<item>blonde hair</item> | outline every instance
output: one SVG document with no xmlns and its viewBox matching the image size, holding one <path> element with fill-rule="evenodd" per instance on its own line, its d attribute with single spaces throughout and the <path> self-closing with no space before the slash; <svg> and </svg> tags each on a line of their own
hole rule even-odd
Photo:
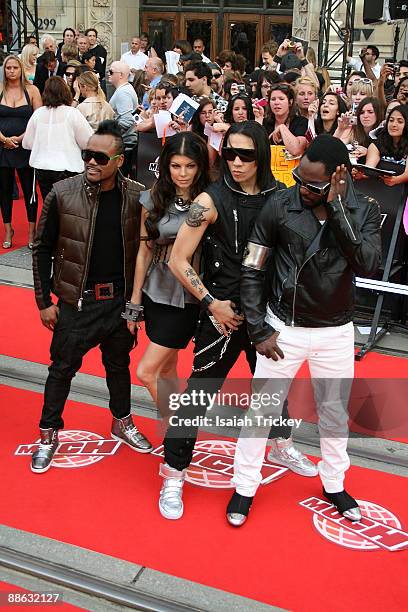
<svg viewBox="0 0 408 612">
<path fill-rule="evenodd" d="M 315 50 L 311 47 L 308 47 L 306 54 L 306 58 L 308 61 L 308 62 L 312 64 L 315 69 L 317 66 L 317 62 Z"/>
<path fill-rule="evenodd" d="M 3 64 L 3 89 L 5 93 L 8 88 L 8 81 L 6 73 L 6 68 L 8 63 L 12 60 L 16 61 L 19 66 L 21 71 L 20 84 L 22 90 L 25 90 L 30 84 L 25 74 L 24 66 L 22 60 L 18 56 L 11 54 L 6 57 Z"/>
<path fill-rule="evenodd" d="M 301 77 L 296 80 L 294 85 L 295 89 L 295 93 L 299 93 L 298 92 L 299 87 L 303 85 L 311 87 L 316 95 L 317 95 L 318 91 L 317 83 L 310 78 L 308 77 Z"/>
<path fill-rule="evenodd" d="M 32 44 L 28 44 L 23 47 L 20 57 L 25 70 L 28 71 L 32 70 L 33 65 L 31 64 L 30 63 L 30 56 L 35 53 L 38 55 L 39 53 L 39 49 L 36 45 Z"/>
<path fill-rule="evenodd" d="M 78 83 L 83 86 L 85 86 L 94 91 L 96 96 L 101 100 L 106 101 L 105 95 L 100 86 L 98 78 L 96 74 L 91 71 L 85 71 L 80 74 L 77 78 Z"/>
<path fill-rule="evenodd" d="M 362 80 L 358 80 L 360 81 L 356 81 L 352 84 L 351 91 L 350 95 L 352 96 L 360 93 L 364 95 L 364 96 L 371 97 L 373 94 L 374 87 L 372 81 L 369 83 Z"/>
</svg>

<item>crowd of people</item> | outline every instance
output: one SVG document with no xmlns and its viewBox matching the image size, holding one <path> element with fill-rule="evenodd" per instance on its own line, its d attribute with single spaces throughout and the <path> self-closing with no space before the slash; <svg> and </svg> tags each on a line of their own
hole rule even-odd
<svg viewBox="0 0 408 612">
<path fill-rule="evenodd" d="M 130 50 L 107 66 L 107 55 L 94 28 L 82 34 L 68 27 L 59 46 L 48 34 L 41 39 L 42 56 L 31 40 L 19 56 L 10 54 L 3 63 L 3 90 L 0 100 L 0 145 L 1 207 L 5 231 L 3 249 L 12 247 L 13 183 L 16 170 L 23 190 L 29 224 L 28 244 L 33 250 L 35 294 L 43 324 L 52 331 L 51 362 L 40 424 L 41 444 L 31 460 L 34 473 L 47 472 L 58 445 L 58 431 L 64 426 L 62 415 L 72 379 L 90 348 L 100 345 L 110 396 L 113 435 L 138 452 L 150 452 L 153 447 L 136 426 L 130 413 L 130 355 L 142 320 L 150 342 L 136 370 L 167 424 L 159 508 L 164 517 L 175 520 L 183 515 L 182 491 L 187 469 L 192 460 L 198 427 L 179 422 L 205 414 L 207 405 L 181 407 L 176 425 L 158 384 L 168 380 L 167 391 L 177 379 L 177 355 L 195 338 L 194 364 L 186 393 L 219 391 L 241 352 L 245 352 L 254 380 L 270 380 L 271 395 L 287 380 L 278 415 L 290 416 L 286 393 L 302 362 L 308 361 L 313 379 L 331 379 L 331 383 L 315 388 L 322 457 L 317 466 L 293 444 L 291 426 L 243 428 L 238 442 L 234 470 L 235 492 L 227 507 L 227 519 L 232 526 L 244 524 L 260 481 L 266 443 L 270 440 L 268 459 L 304 476 L 321 476 L 324 494 L 346 518 L 354 521 L 362 518 L 357 502 L 343 487 L 349 460 L 347 452 L 347 388 L 332 381 L 353 378 L 354 347 L 352 318 L 354 305 L 353 276 L 374 276 L 381 261 L 380 218 L 378 203 L 358 192 L 359 182 L 367 178 L 361 165 L 396 167 L 396 174 L 381 178 L 389 187 L 408 182 L 408 62 L 378 64 L 379 49 L 369 45 L 357 59 L 349 58 L 351 71 L 343 87 L 331 83 L 327 70 L 317 66 L 313 50 L 286 38 L 279 46 L 273 40 L 263 45 L 259 68 L 247 75 L 245 58 L 227 49 L 214 58 L 207 57 L 203 41 L 175 40 L 171 55 L 152 48 L 145 33 L 131 40 Z M 190 120 L 171 112 L 164 134 L 156 181 L 148 191 L 137 182 L 136 154 L 141 133 L 155 131 L 159 112 L 169 111 L 181 93 L 199 105 Z M 284 148 L 286 159 L 296 161 L 290 188 L 275 179 L 270 167 L 272 147 Z M 37 210 L 36 179 L 44 202 L 34 241 Z M 219 136 L 215 147 L 210 134 Z M 60 299 L 53 304 L 51 292 Z"/>
</svg>

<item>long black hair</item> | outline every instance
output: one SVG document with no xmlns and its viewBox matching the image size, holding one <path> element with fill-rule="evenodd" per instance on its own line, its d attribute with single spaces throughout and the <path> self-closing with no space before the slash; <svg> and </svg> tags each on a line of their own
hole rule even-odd
<svg viewBox="0 0 408 612">
<path fill-rule="evenodd" d="M 254 120 L 255 118 L 251 100 L 249 96 L 243 93 L 239 93 L 231 97 L 228 103 L 228 105 L 224 115 L 224 121 L 229 124 L 235 123 L 233 116 L 233 107 L 236 101 L 240 100 L 244 101 L 247 112 L 247 120 Z"/>
<path fill-rule="evenodd" d="M 257 154 L 256 156 L 257 162 L 257 186 L 261 191 L 269 187 L 273 179 L 273 175 L 271 169 L 271 146 L 265 129 L 256 121 L 245 121 L 232 124 L 226 133 L 224 139 L 224 146 L 229 146 L 229 136 L 236 134 L 241 134 L 251 139 Z M 228 163 L 223 158 L 223 169 L 224 175 L 229 173 Z"/>
<path fill-rule="evenodd" d="M 355 137 L 359 144 L 367 148 L 371 142 L 370 136 L 366 133 L 363 126 L 361 122 L 361 116 L 362 112 L 367 105 L 371 104 L 373 108 L 376 118 L 376 122 L 375 126 L 369 129 L 374 130 L 381 123 L 384 117 L 384 111 L 381 103 L 379 99 L 374 97 L 365 97 L 359 104 L 356 111 L 357 120 L 357 124 L 354 130 Z"/>
<path fill-rule="evenodd" d="M 402 160 L 408 156 L 408 108 L 405 104 L 396 107 L 392 109 L 387 118 L 384 131 L 382 130 L 375 144 L 380 152 L 381 156 L 391 156 L 398 160 Z M 391 117 L 395 112 L 399 112 L 404 117 L 405 124 L 402 136 L 396 148 L 393 139 L 389 133 L 389 122 Z"/>
<path fill-rule="evenodd" d="M 176 197 L 176 187 L 171 179 L 170 168 L 170 163 L 173 156 L 178 155 L 182 155 L 188 157 L 196 163 L 198 168 L 195 180 L 191 187 L 190 198 L 192 200 L 203 191 L 208 185 L 210 181 L 209 176 L 209 162 L 207 146 L 204 140 L 199 136 L 191 132 L 182 132 L 168 138 L 161 152 L 158 165 L 159 167 L 159 177 L 152 186 L 150 194 L 154 205 L 153 210 L 148 214 L 145 224 L 147 233 L 150 239 L 154 240 L 159 237 L 158 224 L 166 213 L 169 206 Z"/>
<path fill-rule="evenodd" d="M 338 117 L 347 112 L 347 106 L 345 102 L 342 97 L 338 94 L 334 92 L 329 91 L 325 93 L 320 102 L 318 114 L 315 121 L 315 126 L 316 134 L 318 135 L 327 133 L 325 130 L 322 117 L 321 116 L 321 108 L 324 101 L 326 97 L 331 96 L 336 98 L 338 107 L 338 114 L 337 119 L 335 119 L 328 134 L 333 136 L 338 126 Z"/>
</svg>

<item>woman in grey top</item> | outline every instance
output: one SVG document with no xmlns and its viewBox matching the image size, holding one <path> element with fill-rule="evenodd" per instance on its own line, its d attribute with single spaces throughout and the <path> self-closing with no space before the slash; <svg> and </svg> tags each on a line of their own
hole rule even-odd
<svg viewBox="0 0 408 612">
<path fill-rule="evenodd" d="M 150 342 L 138 366 L 137 376 L 148 389 L 157 404 L 157 379 L 177 379 L 177 364 L 178 350 L 185 348 L 193 336 L 196 328 L 199 312 L 199 304 L 173 275 L 168 266 L 171 251 L 179 229 L 186 217 L 191 203 L 209 184 L 209 164 L 206 144 L 202 138 L 191 132 L 183 132 L 168 139 L 162 150 L 159 161 L 159 176 L 151 190 L 142 192 L 140 199 L 143 206 L 141 225 L 141 241 L 136 263 L 135 276 L 131 304 L 135 311 L 143 305 L 146 332 Z M 199 272 L 199 253 L 195 252 L 191 263 L 195 270 Z M 128 320 L 128 327 L 133 334 L 137 323 Z"/>
</svg>

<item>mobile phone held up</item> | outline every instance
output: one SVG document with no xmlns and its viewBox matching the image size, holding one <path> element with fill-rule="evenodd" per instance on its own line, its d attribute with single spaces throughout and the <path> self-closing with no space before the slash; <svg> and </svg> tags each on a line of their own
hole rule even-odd
<svg viewBox="0 0 408 612">
<path fill-rule="evenodd" d="M 262 107 L 268 106 L 267 105 L 267 100 L 264 98 L 262 98 L 254 102 L 255 106 L 263 108 Z"/>
</svg>

